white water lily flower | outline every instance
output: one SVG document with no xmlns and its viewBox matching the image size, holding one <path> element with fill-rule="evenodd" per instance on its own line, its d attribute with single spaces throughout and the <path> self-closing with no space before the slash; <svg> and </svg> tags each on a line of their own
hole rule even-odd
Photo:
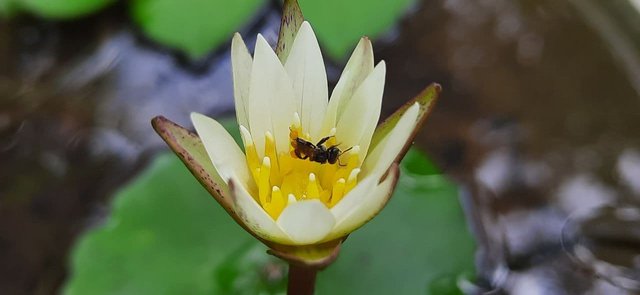
<svg viewBox="0 0 640 295">
<path fill-rule="evenodd" d="M 232 201 L 232 210 L 246 227 L 262 239 L 284 245 L 310 245 L 334 240 L 345 236 L 371 219 L 384 207 L 396 184 L 398 172 L 395 162 L 411 138 L 422 110 L 417 102 L 407 108 L 394 126 L 375 146 L 371 147 L 372 138 L 380 115 L 386 69 L 383 61 L 374 66 L 372 47 L 368 38 L 361 38 L 329 99 L 326 73 L 320 49 L 314 33 L 308 22 L 304 22 L 299 29 L 284 65 L 262 36 L 258 35 L 253 59 L 239 34 L 235 35 L 232 42 L 232 62 L 236 113 L 244 145 L 244 153 L 218 121 L 193 112 L 191 119 L 217 172 L 228 187 Z M 315 144 L 324 137 L 329 137 L 324 147 L 336 146 L 342 153 L 335 164 L 314 162 L 296 155 L 296 137 Z"/>
</svg>

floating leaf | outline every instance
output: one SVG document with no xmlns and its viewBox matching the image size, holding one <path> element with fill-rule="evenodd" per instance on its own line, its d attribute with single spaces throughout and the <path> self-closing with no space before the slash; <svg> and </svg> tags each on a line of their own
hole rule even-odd
<svg viewBox="0 0 640 295">
<path fill-rule="evenodd" d="M 18 4 L 14 1 L 16 0 L 0 0 L 0 20 L 3 18 L 8 18 L 12 16 L 15 12 L 17 9 Z"/>
<path fill-rule="evenodd" d="M 24 9 L 44 17 L 53 18 L 71 18 L 85 15 L 101 9 L 116 1 L 114 0 L 19 0 L 21 1 L 14 2 Z"/>
<path fill-rule="evenodd" d="M 228 1 L 223 0 L 131 0 L 130 5 L 134 20 L 150 38 L 169 47 L 184 51 L 192 57 L 197 58 L 202 56 L 218 46 L 231 40 L 232 34 L 239 30 L 240 26 L 250 21 L 263 1 L 259 0 Z"/>
<path fill-rule="evenodd" d="M 141 294 L 282 294 L 284 285 L 282 264 L 265 253 L 266 248 L 239 227 L 195 180 L 174 154 L 163 154 L 140 177 L 115 197 L 111 214 L 102 226 L 89 232 L 81 238 L 72 253 L 72 272 L 64 291 L 65 294 Z M 464 217 L 458 203 L 456 187 L 444 178 L 431 173 L 415 174 L 407 161 L 422 163 L 429 162 L 418 151 L 411 151 L 407 160 L 403 162 L 403 173 L 394 197 L 380 215 L 348 238 L 336 262 L 318 275 L 318 294 L 424 294 L 433 288 L 430 283 L 440 277 L 472 272 L 474 243 L 465 225 Z"/>
<path fill-rule="evenodd" d="M 430 294 L 430 286 L 433 281 L 444 276 L 473 272 L 473 263 L 474 243 L 466 226 L 464 216 L 458 202 L 456 186 L 439 175 L 421 175 L 404 173 L 390 202 L 378 216 L 362 228 L 351 234 L 344 244 L 340 255 L 334 264 L 318 276 L 318 294 Z M 428 161 L 415 150 L 411 160 Z M 403 172 L 406 172 L 407 161 L 403 161 Z"/>
<path fill-rule="evenodd" d="M 364 35 L 375 38 L 391 28 L 404 13 L 413 1 L 409 0 L 346 1 L 342 0 L 326 0 L 322 1 L 312 0 L 299 0 L 304 16 L 313 26 L 321 45 L 329 56 L 335 59 L 342 60 L 353 50 L 353 45 L 357 43 L 360 37 Z"/>
<path fill-rule="evenodd" d="M 229 256 L 248 243 L 253 243 L 254 239 L 237 225 L 196 181 L 173 154 L 165 154 L 158 157 L 145 173 L 115 197 L 111 214 L 103 226 L 87 233 L 76 246 L 72 260 L 72 277 L 65 289 L 65 294 L 207 294 L 211 294 L 216 286 L 215 279 L 216 268 L 227 260 Z"/>
</svg>

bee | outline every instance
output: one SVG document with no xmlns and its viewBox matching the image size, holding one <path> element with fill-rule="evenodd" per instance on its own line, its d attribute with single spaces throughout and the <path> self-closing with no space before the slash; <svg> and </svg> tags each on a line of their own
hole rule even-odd
<svg viewBox="0 0 640 295">
<path fill-rule="evenodd" d="M 338 162 L 340 166 L 344 166 L 339 161 L 339 157 L 343 154 L 347 152 L 353 148 L 342 151 L 337 147 L 339 145 L 334 145 L 327 147 L 324 146 L 324 143 L 333 136 L 328 136 L 323 138 L 314 145 L 314 144 L 298 137 L 295 138 L 292 143 L 294 144 L 294 154 L 300 159 L 309 159 L 310 161 L 317 162 L 322 164 L 327 163 L 334 164 Z"/>
</svg>

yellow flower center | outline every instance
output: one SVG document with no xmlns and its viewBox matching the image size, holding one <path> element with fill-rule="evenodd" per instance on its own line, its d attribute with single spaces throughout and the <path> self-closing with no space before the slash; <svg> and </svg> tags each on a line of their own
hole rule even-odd
<svg viewBox="0 0 640 295">
<path fill-rule="evenodd" d="M 264 157 L 260 160 L 250 134 L 243 134 L 247 162 L 257 188 L 257 201 L 273 219 L 277 219 L 287 204 L 301 200 L 320 199 L 329 209 L 339 202 L 357 183 L 361 165 L 360 150 L 358 146 L 346 147 L 351 149 L 341 154 L 334 165 L 328 162 L 322 163 L 300 158 L 296 153 L 296 138 L 315 143 L 321 139 L 311 139 L 308 133 L 303 132 L 299 117 L 296 112 L 289 134 L 290 140 L 288 153 L 278 153 L 273 135 L 268 131 L 265 135 Z M 334 128 L 327 136 L 331 137 L 323 144 L 324 148 L 337 145 Z"/>
</svg>

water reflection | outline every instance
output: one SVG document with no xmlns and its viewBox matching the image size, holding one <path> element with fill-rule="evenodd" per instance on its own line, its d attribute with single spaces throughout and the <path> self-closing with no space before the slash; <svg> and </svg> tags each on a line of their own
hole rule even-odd
<svg viewBox="0 0 640 295">
<path fill-rule="evenodd" d="M 613 285 L 632 292 L 640 292 L 640 252 L 637 248 L 640 244 L 640 207 L 620 205 L 616 207 L 607 206 L 588 211 L 583 214 L 571 216 L 563 230 L 563 240 L 565 248 L 578 265 L 602 279 Z"/>
<path fill-rule="evenodd" d="M 408 64 L 405 70 L 411 70 L 411 82 L 399 81 L 389 83 L 398 99 L 414 90 L 419 81 L 442 75 L 447 77 L 444 97 L 428 125 L 422 140 L 443 167 L 467 187 L 463 199 L 480 244 L 479 266 L 488 284 L 483 290 L 513 294 L 631 294 L 625 285 L 615 284 L 592 270 L 576 271 L 578 267 L 562 247 L 561 231 L 569 216 L 604 205 L 613 206 L 623 203 L 636 207 L 639 193 L 634 187 L 638 179 L 635 151 L 640 147 L 640 101 L 633 73 L 640 68 L 629 61 L 637 60 L 640 47 L 634 34 L 628 33 L 637 29 L 637 12 L 629 11 L 627 2 L 569 1 L 468 1 L 444 0 L 441 6 L 424 6 L 404 27 L 405 37 L 398 40 L 399 46 L 388 49 L 389 64 Z M 591 18 L 583 9 L 587 4 L 604 18 Z M 622 44 L 609 44 L 620 35 L 630 42 Z M 640 247 L 635 243 L 629 248 L 640 254 Z M 631 59 L 620 54 L 633 52 Z M 416 59 L 416 55 L 426 58 L 431 62 Z M 628 278 L 637 281 L 639 277 L 634 275 Z M 437 24 L 437 29 L 424 29 Z"/>
</svg>

